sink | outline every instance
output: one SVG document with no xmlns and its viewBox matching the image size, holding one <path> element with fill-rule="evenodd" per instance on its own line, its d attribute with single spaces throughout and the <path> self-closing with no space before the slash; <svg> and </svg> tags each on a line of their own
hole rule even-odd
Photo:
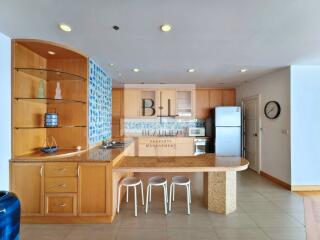
<svg viewBox="0 0 320 240">
<path fill-rule="evenodd" d="M 107 146 L 107 144 L 103 144 L 103 145 L 99 147 L 102 149 L 111 149 L 124 148 L 125 144 L 124 142 L 113 142 L 109 143 Z"/>
</svg>

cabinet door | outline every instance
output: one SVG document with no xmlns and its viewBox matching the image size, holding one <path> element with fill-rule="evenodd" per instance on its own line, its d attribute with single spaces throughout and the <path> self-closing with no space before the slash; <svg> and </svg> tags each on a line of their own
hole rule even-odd
<svg viewBox="0 0 320 240">
<path fill-rule="evenodd" d="M 140 101 L 140 90 L 136 89 L 124 89 L 124 106 L 123 104 L 124 112 L 124 117 L 127 118 L 137 118 L 139 117 Z"/>
<path fill-rule="evenodd" d="M 176 138 L 176 156 L 193 156 L 194 154 L 194 139 L 192 138 Z"/>
<path fill-rule="evenodd" d="M 236 96 L 235 89 L 226 89 L 224 90 L 223 91 L 222 96 L 223 102 L 223 106 L 232 106 L 236 105 Z"/>
<path fill-rule="evenodd" d="M 20 200 L 21 204 L 21 216 L 44 216 L 44 178 L 43 174 L 44 168 L 44 163 L 11 163 L 11 191 L 17 195 Z"/>
<path fill-rule="evenodd" d="M 111 187 L 108 185 L 107 187 L 108 168 L 108 164 L 90 163 L 80 163 L 78 167 L 79 167 L 78 190 L 78 195 L 79 203 L 78 201 L 79 209 L 79 216 L 87 216 L 108 215 L 110 209 L 108 205 L 111 201 L 107 199 L 112 197 L 111 194 L 107 194 Z"/>
<path fill-rule="evenodd" d="M 112 90 L 112 117 L 117 118 L 118 118 L 122 117 L 123 113 L 122 113 L 123 95 L 123 89 L 119 88 L 115 88 L 113 89 Z"/>
<path fill-rule="evenodd" d="M 210 108 L 215 108 L 213 107 L 221 106 L 223 105 L 222 100 L 222 90 L 220 89 L 211 89 L 210 92 Z"/>
<path fill-rule="evenodd" d="M 158 101 L 160 104 L 158 113 L 164 116 L 171 115 L 175 115 L 176 113 L 176 91 L 174 90 L 161 90 L 159 94 L 159 96 L 160 100 Z M 169 101 L 170 99 L 170 103 L 169 105 Z M 162 108 L 160 111 L 160 107 Z"/>
<path fill-rule="evenodd" d="M 209 117 L 211 108 L 210 107 L 210 91 L 207 89 L 197 89 L 196 92 L 196 118 L 199 119 L 205 119 Z"/>
</svg>

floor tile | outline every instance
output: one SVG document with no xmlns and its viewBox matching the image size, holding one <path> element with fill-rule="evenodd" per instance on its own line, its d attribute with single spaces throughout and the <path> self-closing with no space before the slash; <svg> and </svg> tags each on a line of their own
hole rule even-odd
<svg viewBox="0 0 320 240">
<path fill-rule="evenodd" d="M 167 232 L 168 234 L 168 240 L 218 240 L 217 236 L 214 230 L 209 228 L 208 229 L 188 228 L 168 228 Z"/>
<path fill-rule="evenodd" d="M 258 226 L 263 227 L 302 227 L 304 226 L 295 219 L 287 214 L 276 214 L 262 213 L 260 214 L 249 214 L 250 217 L 256 222 Z"/>
<path fill-rule="evenodd" d="M 166 240 L 167 238 L 167 233 L 166 231 L 151 229 L 132 229 L 120 228 L 116 238 L 116 240 L 162 240 Z M 109 238 L 104 238 L 107 239 Z"/>
<path fill-rule="evenodd" d="M 80 225 L 74 226 L 70 232 L 64 239 L 65 240 L 85 240 L 89 239 L 100 240 L 104 240 L 106 239 L 111 240 L 116 239 L 117 230 L 119 230 L 115 227 L 110 227 L 110 225 L 104 224 L 95 224 L 93 225 Z"/>
<path fill-rule="evenodd" d="M 306 240 L 306 233 L 305 228 L 262 228 L 263 231 L 273 240 Z"/>
<path fill-rule="evenodd" d="M 22 231 L 20 236 L 22 240 L 35 240 L 33 239 L 42 240 L 59 240 L 63 239 L 70 233 L 72 229 L 72 225 L 58 224 L 32 224 L 34 225 L 29 225 L 26 229 Z"/>
<path fill-rule="evenodd" d="M 210 217 L 213 228 L 248 228 L 257 227 L 256 223 L 246 214 L 244 213 L 237 213 L 235 214 L 224 215 L 220 214 L 212 214 Z"/>
<path fill-rule="evenodd" d="M 251 202 L 247 201 L 249 202 L 239 202 L 239 206 L 242 208 L 245 213 L 285 213 L 284 209 L 282 209 L 273 203 L 271 202 Z"/>
<path fill-rule="evenodd" d="M 218 239 L 221 240 L 270 240 L 265 233 L 261 230 L 257 228 L 237 229 L 224 228 L 220 228 L 215 230 L 218 236 Z"/>
</svg>

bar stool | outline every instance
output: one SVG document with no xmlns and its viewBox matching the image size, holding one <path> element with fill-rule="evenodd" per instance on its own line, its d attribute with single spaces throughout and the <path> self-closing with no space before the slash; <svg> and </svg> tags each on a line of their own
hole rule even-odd
<svg viewBox="0 0 320 240">
<path fill-rule="evenodd" d="M 175 176 L 173 177 L 172 178 L 172 182 L 170 186 L 169 205 L 169 211 L 171 211 L 171 201 L 175 202 L 174 201 L 175 195 L 175 187 L 176 185 L 181 186 L 185 186 L 187 191 L 187 208 L 188 216 L 190 213 L 191 195 L 191 183 L 190 179 L 184 176 Z"/>
<path fill-rule="evenodd" d="M 167 182 L 166 178 L 158 176 L 155 176 L 148 179 L 147 193 L 146 200 L 146 207 L 145 211 L 147 215 L 148 209 L 148 202 L 151 202 L 152 188 L 152 186 L 161 186 L 163 187 L 164 195 L 164 204 L 165 214 L 167 214 L 167 205 L 168 201 L 167 190 Z"/>
<path fill-rule="evenodd" d="M 122 179 L 118 187 L 117 212 L 118 214 L 120 209 L 120 205 L 121 199 L 120 200 L 121 192 L 121 187 L 124 186 L 127 188 L 126 197 L 126 202 L 128 202 L 129 194 L 129 187 L 133 187 L 134 189 L 134 200 L 135 212 L 135 216 L 137 216 L 137 192 L 136 187 L 137 185 L 141 185 L 141 189 L 142 205 L 144 205 L 144 201 L 143 186 L 142 180 L 136 177 L 127 177 L 123 179 Z"/>
</svg>

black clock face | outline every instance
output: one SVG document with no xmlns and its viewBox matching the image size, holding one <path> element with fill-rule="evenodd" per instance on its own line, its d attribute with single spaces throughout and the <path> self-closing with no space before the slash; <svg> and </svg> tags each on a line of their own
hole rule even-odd
<svg viewBox="0 0 320 240">
<path fill-rule="evenodd" d="M 265 105 L 264 112 L 267 118 L 271 119 L 275 119 L 279 116 L 281 111 L 280 104 L 278 102 L 274 101 L 270 101 Z"/>
</svg>

